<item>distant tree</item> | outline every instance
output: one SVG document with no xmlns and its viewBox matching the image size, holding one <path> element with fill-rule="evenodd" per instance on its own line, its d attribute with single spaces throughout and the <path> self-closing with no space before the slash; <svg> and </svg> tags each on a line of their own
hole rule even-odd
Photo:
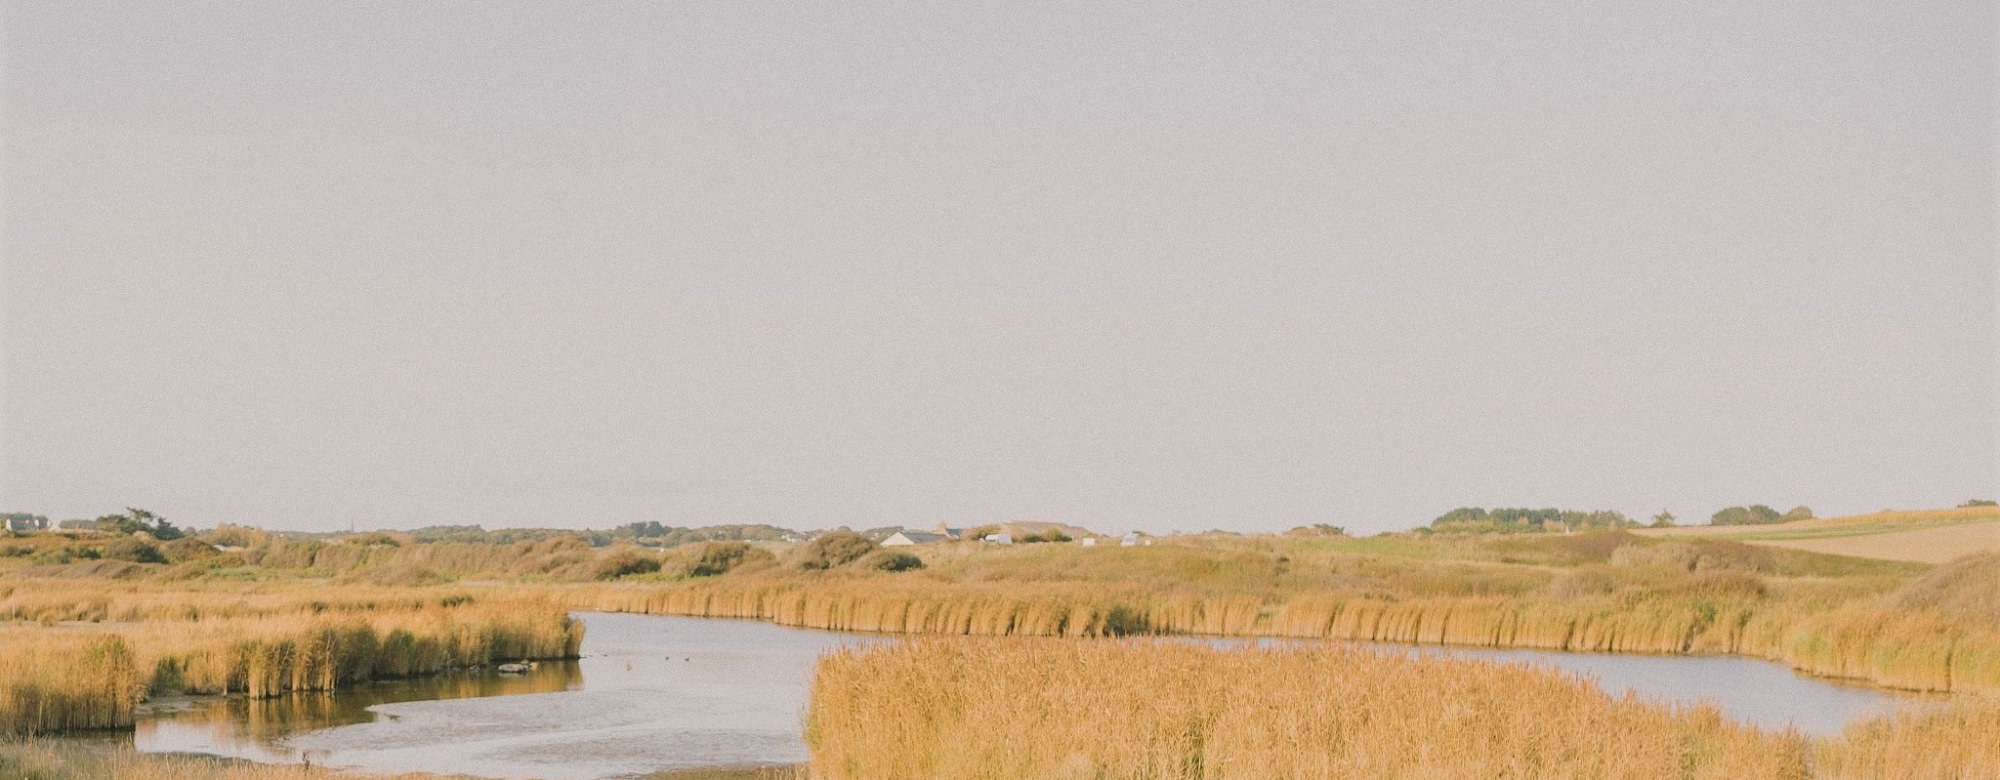
<svg viewBox="0 0 2000 780">
<path fill-rule="evenodd" d="M 1554 509 L 1498 508 L 1490 510 L 1474 507 L 1465 507 L 1450 511 L 1433 521 L 1431 528 L 1440 531 L 1459 531 L 1538 532 L 1548 530 L 1581 530 L 1622 528 L 1631 525 L 1631 520 L 1620 512 L 1608 510 L 1586 511 Z"/>
<path fill-rule="evenodd" d="M 1781 522 L 1783 516 L 1773 509 L 1765 505 L 1760 504 L 1747 507 L 1733 506 L 1717 511 L 1711 518 L 1711 525 L 1755 525 Z"/>
<path fill-rule="evenodd" d="M 1789 522 L 1801 520 L 1809 520 L 1814 518 L 1814 513 L 1810 508 L 1802 505 L 1793 508 L 1782 515 L 1779 522 Z"/>
<path fill-rule="evenodd" d="M 112 533 L 128 535 L 144 532 L 163 542 L 180 538 L 185 534 L 168 521 L 147 510 L 128 507 L 126 514 L 103 515 L 96 519 L 96 530 Z"/>
<path fill-rule="evenodd" d="M 1960 508 L 1983 507 L 1989 507 L 2000 506 L 2000 502 L 1989 500 L 1973 499 L 1959 505 Z"/>
<path fill-rule="evenodd" d="M 1664 510 L 1652 517 L 1651 527 L 1659 528 L 1674 527 L 1677 518 L 1670 511 Z"/>
</svg>

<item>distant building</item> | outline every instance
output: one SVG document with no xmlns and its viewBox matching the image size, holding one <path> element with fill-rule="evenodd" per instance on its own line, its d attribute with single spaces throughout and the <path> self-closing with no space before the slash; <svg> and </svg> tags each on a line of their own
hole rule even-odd
<svg viewBox="0 0 2000 780">
<path fill-rule="evenodd" d="M 950 540 L 944 534 L 907 530 L 894 533 L 880 543 L 885 547 L 911 546 L 937 543 Z"/>
<path fill-rule="evenodd" d="M 936 528 L 935 533 L 944 537 L 949 540 L 961 540 L 963 531 L 963 528 L 952 528 L 941 522 Z"/>
<path fill-rule="evenodd" d="M 1003 532 L 988 533 L 983 539 L 986 542 L 995 544 L 1010 545 L 1014 543 L 1014 538 L 1012 534 Z"/>
<path fill-rule="evenodd" d="M 1141 544 L 1141 535 L 1136 531 L 1129 533 L 1122 538 L 1120 544 L 1125 547 L 1138 546 Z"/>
<path fill-rule="evenodd" d="M 6 519 L 5 528 L 9 531 L 20 532 L 43 531 L 48 530 L 48 521 L 46 517 L 30 515 L 9 515 Z"/>
<path fill-rule="evenodd" d="M 1080 545 L 1086 547 L 1095 547 L 1097 541 L 1096 537 L 1086 537 L 1080 540 Z"/>
</svg>

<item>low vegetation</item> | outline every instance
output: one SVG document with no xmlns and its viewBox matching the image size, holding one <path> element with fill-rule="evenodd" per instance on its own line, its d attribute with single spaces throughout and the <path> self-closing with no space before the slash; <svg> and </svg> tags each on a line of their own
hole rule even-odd
<svg viewBox="0 0 2000 780">
<path fill-rule="evenodd" d="M 807 733 L 815 778 L 1021 777 L 1060 778 L 1500 777 L 1537 778 L 1805 778 L 1808 746 L 1799 735 L 1766 733 L 1731 723 L 1709 708 L 1682 709 L 1611 698 L 1587 681 L 1532 668 L 1332 646 L 1222 649 L 1172 642 L 915 642 L 838 652 L 822 658 L 815 676 Z"/>
<path fill-rule="evenodd" d="M 655 549 L 642 527 L 625 536 L 456 530 L 429 539 L 391 531 L 317 539 L 230 526 L 163 542 L 149 533 L 26 533 L 0 539 L 0 736 L 130 726 L 134 701 L 171 692 L 265 695 L 507 660 L 574 655 L 581 637 L 567 609 L 763 619 L 802 627 L 924 635 L 1067 638 L 1084 642 L 969 643 L 954 651 L 919 642 L 911 653 L 993 653 L 922 671 L 850 655 L 823 669 L 827 707 L 873 707 L 844 689 L 877 674 L 875 689 L 965 707 L 984 685 L 1032 686 L 1076 707 L 1098 707 L 1095 691 L 1169 691 L 1196 677 L 1230 681 L 1264 667 L 1272 680 L 1338 674 L 1343 663 L 1295 650 L 1236 656 L 1182 644 L 1106 644 L 1101 637 L 1251 636 L 1647 653 L 1729 653 L 1782 660 L 1805 672 L 1915 690 L 2000 695 L 2000 554 L 1975 555 L 1937 566 L 1781 549 L 1688 530 L 1478 533 L 1471 528 L 1355 538 L 1330 525 L 1279 536 L 1220 534 L 1150 538 L 1142 546 L 955 542 L 885 549 L 859 533 L 833 532 L 805 542 L 707 538 Z M 1571 754 L 1560 734 L 1534 732 L 1514 758 L 1473 726 L 1462 736 L 1403 764 L 1368 764 L 1373 754 L 1281 760 L 1282 747 L 1343 733 L 1345 714 L 1311 697 L 1199 685 L 1114 715 L 1131 730 L 1065 731 L 1064 712 L 1039 709 L 1044 726 L 1020 725 L 1000 771 L 972 775 L 1179 776 L 1195 755 L 1206 777 L 1380 770 L 1409 777 L 1477 752 L 1495 774 L 1625 776 L 1678 760 L 1683 776 L 1772 768 L 1733 760 L 1786 760 L 1825 776 L 1870 776 L 1876 767 L 1960 767 L 1990 757 L 1995 706 L 1974 702 L 1871 726 L 1832 743 L 1746 731 L 1700 711 L 1662 710 L 1566 693 L 1568 684 L 1437 666 L 1464 684 L 1449 697 L 1385 698 L 1369 712 L 1405 718 L 1403 707 L 1484 700 L 1509 685 L 1542 692 L 1578 717 L 1637 724 L 1617 735 L 1630 766 Z M 839 756 L 860 738 L 817 729 L 831 778 L 902 768 Z M 1486 522 L 1602 525 L 1585 513 L 1484 511 Z M 1910 515 L 1945 528 L 1987 522 L 1990 506 Z M 1784 533 L 1897 518 L 1813 520 L 1729 531 Z M 1253 723 L 1253 708 L 1293 707 L 1298 733 Z M 1933 765 L 1909 757 L 1927 740 L 1952 738 L 1955 747 Z M 1408 713 L 1436 726 L 1464 713 Z M 1111 664 L 1079 678 L 1061 664 Z M 1116 656 L 1138 646 L 1159 657 Z M 1414 670 L 1380 666 L 1388 679 Z"/>
<path fill-rule="evenodd" d="M 131 726 L 132 706 L 146 695 L 239 693 L 263 698 L 294 691 L 322 691 L 369 679 L 410 676 L 513 659 L 573 657 L 581 643 L 581 626 L 548 600 L 495 593 L 402 593 L 364 588 L 330 594 L 306 588 L 234 593 L 216 587 L 155 589 L 86 581 L 52 581 L 24 587 L 0 584 L 0 615 L 12 618 L 0 631 L 0 733 L 30 734 Z"/>
<path fill-rule="evenodd" d="M 822 658 L 814 680 L 807 732 L 815 778 L 956 777 L 1122 778 L 1430 777 L 1558 778 L 1857 778 L 1966 779 L 2000 777 L 2000 703 L 1973 699 L 1854 725 L 1839 737 L 1814 741 L 1790 732 L 1765 732 L 1729 722 L 1710 707 L 1684 708 L 1610 697 L 1584 679 L 1536 668 L 1327 645 L 1218 648 L 1179 642 L 992 640 L 911 642 L 844 649 Z"/>
<path fill-rule="evenodd" d="M 915 634 L 1091 637 L 1136 634 L 1295 637 L 1605 652 L 1726 653 L 1782 660 L 1808 672 L 1915 690 L 2000 692 L 2000 623 L 1953 606 L 1961 597 L 1918 597 L 1934 591 L 1980 593 L 1981 558 L 1947 568 L 1972 573 L 1950 580 L 1918 579 L 1929 567 L 1763 548 L 1726 540 L 1654 540 L 1619 531 L 1566 535 L 1408 536 L 1396 538 L 1294 537 L 1196 537 L 1131 548 L 937 546 L 923 551 L 924 570 L 891 575 L 857 568 L 806 571 L 782 568 L 659 586 L 621 585 L 564 589 L 563 597 L 578 608 L 767 620 L 802 627 Z"/>
</svg>

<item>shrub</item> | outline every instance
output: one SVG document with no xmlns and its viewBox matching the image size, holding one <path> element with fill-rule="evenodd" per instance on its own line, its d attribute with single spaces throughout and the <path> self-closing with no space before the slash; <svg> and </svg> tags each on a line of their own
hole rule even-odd
<svg viewBox="0 0 2000 780">
<path fill-rule="evenodd" d="M 865 569 L 889 572 L 897 572 L 924 568 L 923 560 L 912 554 L 896 550 L 878 549 L 860 559 L 857 565 Z"/>
<path fill-rule="evenodd" d="M 191 537 L 184 537 L 168 542 L 162 546 L 164 554 L 169 562 L 179 563 L 218 555 L 217 549 L 206 543 Z"/>
<path fill-rule="evenodd" d="M 101 554 L 104 559 L 137 563 L 165 563 L 168 559 L 156 548 L 134 537 L 121 537 L 106 544 Z"/>
<path fill-rule="evenodd" d="M 70 546 L 51 546 L 35 551 L 30 557 L 31 563 L 39 565 L 58 565 L 72 563 L 77 557 L 76 553 Z"/>
<path fill-rule="evenodd" d="M 688 569 L 689 576 L 700 577 L 721 575 L 736 569 L 774 562 L 776 557 L 766 550 L 743 541 L 705 542 L 697 553 L 694 561 Z"/>
<path fill-rule="evenodd" d="M 845 565 L 861 558 L 879 548 L 876 543 L 859 534 L 849 531 L 833 531 L 818 536 L 801 548 L 794 564 L 801 569 L 830 569 Z"/>
<path fill-rule="evenodd" d="M 657 572 L 660 568 L 659 559 L 628 549 L 611 553 L 600 559 L 593 565 L 592 575 L 595 580 L 611 580 L 630 575 Z"/>
</svg>

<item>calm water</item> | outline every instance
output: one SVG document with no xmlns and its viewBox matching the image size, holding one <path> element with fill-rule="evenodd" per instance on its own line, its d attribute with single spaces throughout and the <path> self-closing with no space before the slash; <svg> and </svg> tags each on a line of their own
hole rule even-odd
<svg viewBox="0 0 2000 780">
<path fill-rule="evenodd" d="M 523 676 L 505 676 L 489 671 L 360 686 L 334 696 L 312 695 L 253 702 L 240 698 L 171 701 L 147 708 L 132 737 L 138 749 L 150 752 L 197 752 L 275 762 L 302 761 L 382 773 L 416 771 L 562 780 L 615 777 L 670 769 L 799 763 L 807 757 L 801 733 L 812 662 L 835 646 L 882 641 L 880 637 L 786 628 L 762 622 L 582 613 L 588 628 L 581 661 L 545 664 Z M 1593 677 L 1607 690 L 1667 701 L 1713 700 L 1733 717 L 1770 728 L 1792 725 L 1810 733 L 1831 733 L 1850 720 L 1884 712 L 1911 698 L 1801 677 L 1779 664 L 1733 658 L 1568 654 L 1533 651 L 1420 648 L 1417 652 L 1552 666 Z"/>
</svg>

